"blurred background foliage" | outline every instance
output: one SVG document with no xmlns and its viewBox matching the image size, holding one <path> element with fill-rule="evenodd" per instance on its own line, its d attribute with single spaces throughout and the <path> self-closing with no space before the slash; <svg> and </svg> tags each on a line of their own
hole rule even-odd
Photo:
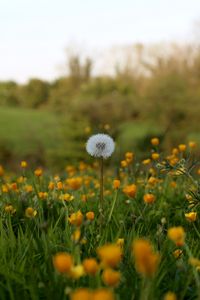
<svg viewBox="0 0 200 300">
<path fill-rule="evenodd" d="M 144 157 L 149 149 L 149 139 L 154 136 L 158 136 L 161 140 L 161 149 L 168 150 L 172 146 L 192 140 L 200 144 L 200 50 L 197 46 L 194 52 L 192 46 L 183 45 L 166 55 L 164 49 L 162 53 L 154 51 L 149 59 L 145 60 L 145 45 L 140 45 L 137 49 L 137 61 L 133 66 L 127 62 L 123 67 L 116 66 L 115 72 L 111 75 L 93 75 L 94 62 L 88 57 L 83 62 L 77 54 L 68 57 L 68 74 L 52 82 L 48 82 L 35 78 L 31 79 L 25 84 L 18 84 L 12 81 L 0 82 L 0 159 L 3 164 L 18 166 L 19 160 L 27 159 L 31 164 L 57 168 L 63 167 L 67 163 L 87 158 L 84 148 L 86 139 L 90 134 L 100 132 L 107 132 L 115 138 L 118 146 L 116 156 L 126 151 L 138 151 L 138 156 Z"/>
</svg>

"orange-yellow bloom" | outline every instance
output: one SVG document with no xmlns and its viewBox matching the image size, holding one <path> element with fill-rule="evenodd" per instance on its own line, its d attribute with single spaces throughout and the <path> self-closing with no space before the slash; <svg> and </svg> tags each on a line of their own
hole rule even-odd
<svg viewBox="0 0 200 300">
<path fill-rule="evenodd" d="M 121 260 L 122 256 L 122 251 L 120 247 L 115 244 L 107 244 L 97 249 L 98 256 L 99 256 L 104 266 L 114 267 L 118 265 Z"/>
<path fill-rule="evenodd" d="M 25 161 L 21 161 L 21 164 L 20 164 L 22 168 L 25 168 L 23 169 L 27 168 L 27 162 Z"/>
<path fill-rule="evenodd" d="M 37 168 L 34 172 L 35 176 L 39 177 L 42 176 L 43 172 L 44 171 L 40 168 Z"/>
<path fill-rule="evenodd" d="M 70 300 L 93 300 L 91 291 L 88 289 L 84 288 L 80 288 L 72 292 L 70 296 Z"/>
<path fill-rule="evenodd" d="M 143 198 L 144 202 L 149 204 L 154 203 L 155 199 L 155 195 L 151 194 L 152 193 L 148 193 L 144 195 Z"/>
<path fill-rule="evenodd" d="M 95 215 L 93 211 L 90 211 L 86 213 L 86 216 L 87 220 L 92 221 L 94 220 Z"/>
<path fill-rule="evenodd" d="M 128 196 L 130 197 L 134 197 L 136 193 L 137 189 L 136 185 L 134 184 L 130 184 L 132 185 L 128 185 L 123 188 L 123 192 Z"/>
<path fill-rule="evenodd" d="M 120 180 L 116 179 L 114 180 L 113 181 L 113 187 L 114 189 L 118 189 L 120 186 Z"/>
<path fill-rule="evenodd" d="M 187 221 L 192 222 L 196 221 L 197 217 L 197 212 L 188 212 L 190 213 L 185 213 L 185 217 Z"/>
<path fill-rule="evenodd" d="M 177 300 L 177 299 L 176 295 L 172 292 L 170 292 L 170 291 L 166 293 L 164 297 L 164 300 Z"/>
<path fill-rule="evenodd" d="M 70 223 L 71 224 L 76 226 L 80 226 L 82 224 L 83 220 L 83 215 L 81 211 L 80 210 L 76 212 L 71 214 L 71 215 L 68 219 Z"/>
<path fill-rule="evenodd" d="M 93 276 L 96 274 L 99 268 L 97 261 L 93 258 L 87 258 L 89 259 L 85 259 L 83 262 L 83 265 L 85 272 L 86 273 Z"/>
<path fill-rule="evenodd" d="M 26 208 L 25 212 L 25 216 L 29 218 L 33 218 L 37 215 L 37 211 L 32 208 L 33 207 L 30 207 Z"/>
<path fill-rule="evenodd" d="M 133 254 L 135 261 L 135 266 L 137 271 L 141 274 L 146 277 L 150 277 L 154 275 L 158 267 L 159 262 L 160 258 L 159 254 L 153 252 L 150 242 L 144 239 L 138 239 L 133 242 Z"/>
<path fill-rule="evenodd" d="M 154 146 L 158 146 L 159 144 L 159 139 L 155 137 L 151 139 L 151 144 Z"/>
<path fill-rule="evenodd" d="M 168 229 L 168 238 L 174 242 L 177 246 L 182 246 L 184 245 L 185 237 L 185 232 L 183 228 L 184 227 L 179 226 L 177 227 L 172 227 Z"/>
<path fill-rule="evenodd" d="M 59 253 L 57 253 L 53 258 L 53 263 L 56 270 L 61 273 L 66 273 L 70 272 L 71 269 L 73 265 L 73 260 L 71 255 L 67 253 L 63 252 Z"/>
<path fill-rule="evenodd" d="M 109 268 L 107 269 L 105 269 L 102 274 L 102 279 L 103 281 L 106 285 L 114 287 L 118 285 L 120 281 L 121 276 L 120 272 L 113 270 Z"/>
<path fill-rule="evenodd" d="M 93 300 L 115 300 L 115 297 L 113 293 L 111 293 L 113 292 L 104 288 L 100 288 L 102 289 L 99 289 L 93 292 L 92 299 Z M 81 300 L 83 300 L 82 298 Z"/>
</svg>

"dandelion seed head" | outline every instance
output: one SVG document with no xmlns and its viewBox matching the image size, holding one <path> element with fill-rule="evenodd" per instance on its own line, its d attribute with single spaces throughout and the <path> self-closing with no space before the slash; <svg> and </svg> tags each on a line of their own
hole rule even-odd
<svg viewBox="0 0 200 300">
<path fill-rule="evenodd" d="M 113 140 L 109 135 L 105 134 L 97 134 L 90 137 L 87 142 L 86 147 L 87 152 L 92 156 L 97 157 L 102 157 L 105 159 L 111 156 L 114 150 L 115 146 L 115 144 Z"/>
</svg>

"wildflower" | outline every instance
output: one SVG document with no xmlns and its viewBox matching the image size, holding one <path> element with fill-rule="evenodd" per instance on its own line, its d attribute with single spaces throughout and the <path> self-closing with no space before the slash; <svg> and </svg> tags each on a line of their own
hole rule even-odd
<svg viewBox="0 0 200 300">
<path fill-rule="evenodd" d="M 127 152 L 125 155 L 125 159 L 128 165 L 129 164 L 133 161 L 134 156 L 133 152 Z"/>
<path fill-rule="evenodd" d="M 192 149 L 196 148 L 197 147 L 197 143 L 194 141 L 190 141 L 189 143 L 189 147 Z"/>
<path fill-rule="evenodd" d="M 172 227 L 168 229 L 168 238 L 174 242 L 177 246 L 182 246 L 184 245 L 185 237 L 185 233 L 183 227 L 179 226 L 177 227 Z"/>
<path fill-rule="evenodd" d="M 159 180 L 153 176 L 151 176 L 150 178 L 149 176 L 148 183 L 153 186 L 154 185 L 159 182 Z"/>
<path fill-rule="evenodd" d="M 59 197 L 60 200 L 70 202 L 70 201 L 74 200 L 74 196 L 68 193 L 64 193 L 66 194 L 61 194 Z"/>
<path fill-rule="evenodd" d="M 68 178 L 66 181 L 66 182 L 70 189 L 77 190 L 81 187 L 83 181 L 81 177 L 75 177 L 73 178 Z"/>
<path fill-rule="evenodd" d="M 71 269 L 73 265 L 73 260 L 71 255 L 67 253 L 63 252 L 59 253 L 57 253 L 53 258 L 53 263 L 56 270 L 61 273 L 66 273 L 70 272 Z"/>
<path fill-rule="evenodd" d="M 27 193 L 31 193 L 33 190 L 33 186 L 31 185 L 26 185 L 24 188 L 24 189 Z"/>
<path fill-rule="evenodd" d="M 48 187 L 49 190 L 53 190 L 55 187 L 55 183 L 51 181 L 50 180 Z"/>
<path fill-rule="evenodd" d="M 170 185 L 172 188 L 176 188 L 177 187 L 177 183 L 174 181 L 172 181 L 171 180 Z"/>
<path fill-rule="evenodd" d="M 117 243 L 116 241 L 116 245 L 122 248 L 123 248 L 124 244 L 124 239 L 122 238 L 118 238 Z"/>
<path fill-rule="evenodd" d="M 60 180 L 58 183 L 57 181 L 57 188 L 58 190 L 62 190 L 63 188 L 63 184 Z"/>
<path fill-rule="evenodd" d="M 38 195 L 39 198 L 42 199 L 46 199 L 48 197 L 48 193 L 46 192 L 39 192 Z"/>
<path fill-rule="evenodd" d="M 97 157 L 101 157 L 105 159 L 111 156 L 114 150 L 115 146 L 113 139 L 108 135 L 106 134 L 97 134 L 90 137 L 87 142 L 86 147 L 87 152 L 92 156 Z"/>
<path fill-rule="evenodd" d="M 128 164 L 126 160 L 122 160 L 121 163 L 121 167 L 124 168 L 128 166 Z"/>
<path fill-rule="evenodd" d="M 190 213 L 185 213 L 185 217 L 187 221 L 193 222 L 196 221 L 197 216 L 197 212 L 188 212 Z"/>
<path fill-rule="evenodd" d="M 110 269 L 105 269 L 102 274 L 102 279 L 103 281 L 106 285 L 114 287 L 118 285 L 119 284 L 121 275 L 120 272 L 113 270 L 109 268 Z"/>
<path fill-rule="evenodd" d="M 116 179 L 114 180 L 113 181 L 113 188 L 115 189 L 119 189 L 120 185 L 120 180 Z"/>
<path fill-rule="evenodd" d="M 188 263 L 189 261 L 189 264 L 195 267 L 200 267 L 200 260 L 196 258 L 192 257 L 190 257 Z"/>
<path fill-rule="evenodd" d="M 180 144 L 178 147 L 178 148 L 180 152 L 184 152 L 186 149 L 186 145 L 184 144 Z"/>
<path fill-rule="evenodd" d="M 154 146 L 158 146 L 159 144 L 159 139 L 155 137 L 156 138 L 152 138 L 151 140 L 151 144 Z"/>
<path fill-rule="evenodd" d="M 2 192 L 4 193 L 8 193 L 9 189 L 8 185 L 7 184 L 3 184 L 2 187 Z"/>
<path fill-rule="evenodd" d="M 89 258 L 87 259 L 86 259 L 83 261 L 83 265 L 85 273 L 93 276 L 96 275 L 97 271 L 98 273 L 99 267 L 97 261 L 93 258 Z"/>
<path fill-rule="evenodd" d="M 133 242 L 133 255 L 135 259 L 135 262 L 136 270 L 144 276 L 146 277 L 150 277 L 153 276 L 156 271 L 157 270 L 160 258 L 159 254 L 153 252 L 151 245 L 149 242 L 149 241 L 142 239 L 138 239 Z"/>
<path fill-rule="evenodd" d="M 16 182 L 12 182 L 14 183 L 11 183 L 10 187 L 13 191 L 17 191 L 18 189 L 17 183 Z"/>
<path fill-rule="evenodd" d="M 134 184 L 130 184 L 132 185 L 128 185 L 123 188 L 123 192 L 128 196 L 130 197 L 134 197 L 136 193 L 137 189 L 136 185 Z"/>
<path fill-rule="evenodd" d="M 0 176 L 3 176 L 4 174 L 4 169 L 2 165 L 0 165 Z"/>
<path fill-rule="evenodd" d="M 5 211 L 6 212 L 12 214 L 13 214 L 17 211 L 16 210 L 12 205 L 6 205 L 4 209 Z"/>
<path fill-rule="evenodd" d="M 144 202 L 149 204 L 154 203 L 155 199 L 155 195 L 151 194 L 152 193 L 148 193 L 144 195 L 143 198 Z"/>
<path fill-rule="evenodd" d="M 76 226 L 80 226 L 82 223 L 83 219 L 83 215 L 80 210 L 76 212 L 71 214 L 71 215 L 68 219 L 70 223 L 71 224 Z"/>
<path fill-rule="evenodd" d="M 92 296 L 93 296 L 92 300 L 115 300 L 114 294 L 112 293 L 113 292 L 104 288 L 101 288 L 95 291 L 94 292 Z M 81 299 L 83 300 L 82 297 Z"/>
<path fill-rule="evenodd" d="M 87 220 L 91 221 L 94 220 L 95 215 L 93 211 L 90 211 L 86 213 L 86 216 Z"/>
<path fill-rule="evenodd" d="M 40 168 L 37 168 L 34 172 L 35 176 L 39 177 L 42 176 L 43 172 L 44 171 Z"/>
<path fill-rule="evenodd" d="M 20 165 L 22 166 L 20 167 L 24 169 L 27 168 L 27 162 L 25 161 L 21 161 Z"/>
<path fill-rule="evenodd" d="M 84 269 L 82 264 L 78 264 L 80 265 L 72 266 L 72 267 L 70 271 L 70 276 L 74 279 L 78 279 L 84 275 L 85 273 L 84 274 Z"/>
<path fill-rule="evenodd" d="M 176 293 L 174 293 L 170 291 L 166 293 L 164 297 L 164 300 L 177 300 L 177 298 L 175 294 Z"/>
<path fill-rule="evenodd" d="M 154 154 L 153 152 L 151 156 L 153 160 L 158 160 L 160 156 L 159 153 L 154 152 Z"/>
<path fill-rule="evenodd" d="M 179 153 L 179 149 L 177 148 L 173 148 L 172 150 L 172 154 L 175 155 L 177 155 Z"/>
<path fill-rule="evenodd" d="M 183 251 L 180 249 L 176 249 L 173 253 L 173 254 L 176 259 L 180 258 L 181 254 L 182 256 Z"/>
<path fill-rule="evenodd" d="M 142 164 L 147 165 L 151 163 L 151 159 L 146 159 L 142 161 Z"/>
<path fill-rule="evenodd" d="M 81 232 L 78 228 L 77 231 L 76 229 L 72 235 L 72 239 L 74 242 L 78 242 L 80 240 L 81 234 Z"/>
<path fill-rule="evenodd" d="M 85 288 L 80 288 L 72 292 L 70 296 L 70 300 L 92 300 L 92 294 L 90 290 Z"/>
<path fill-rule="evenodd" d="M 97 249 L 98 256 L 99 256 L 104 266 L 114 267 L 118 265 L 121 260 L 122 255 L 122 251 L 120 247 L 115 244 L 107 244 Z"/>
<path fill-rule="evenodd" d="M 26 208 L 25 212 L 25 216 L 29 218 L 33 218 L 34 217 L 37 215 L 37 211 L 32 208 L 33 207 L 29 207 L 27 208 Z"/>
</svg>

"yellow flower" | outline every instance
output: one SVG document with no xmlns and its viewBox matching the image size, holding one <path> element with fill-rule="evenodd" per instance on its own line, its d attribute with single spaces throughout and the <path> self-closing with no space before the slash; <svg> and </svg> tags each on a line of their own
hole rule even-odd
<svg viewBox="0 0 200 300">
<path fill-rule="evenodd" d="M 63 184 L 60 180 L 58 183 L 57 181 L 57 188 L 58 190 L 62 190 L 63 188 Z"/>
<path fill-rule="evenodd" d="M 44 171 L 40 168 L 37 168 L 34 172 L 35 176 L 39 177 L 42 176 L 43 172 Z"/>
<path fill-rule="evenodd" d="M 190 213 L 185 213 L 185 217 L 187 220 L 188 221 L 192 222 L 196 221 L 197 217 L 197 212 L 188 212 Z"/>
<path fill-rule="evenodd" d="M 151 139 L 151 143 L 154 147 L 155 146 L 159 145 L 159 139 L 155 137 Z"/>
<path fill-rule="evenodd" d="M 93 300 L 91 291 L 85 288 L 80 288 L 72 292 L 70 296 L 70 300 Z"/>
<path fill-rule="evenodd" d="M 4 209 L 5 211 L 6 212 L 12 214 L 13 214 L 17 211 L 16 210 L 12 205 L 6 205 Z"/>
<path fill-rule="evenodd" d="M 144 165 L 147 165 L 151 163 L 151 159 L 149 158 L 150 159 L 146 159 L 142 161 L 143 166 Z"/>
<path fill-rule="evenodd" d="M 126 164 L 130 164 L 133 160 L 134 156 L 134 153 L 132 152 L 127 152 L 125 155 L 125 161 L 128 163 Z"/>
<path fill-rule="evenodd" d="M 3 176 L 4 174 L 4 169 L 2 165 L 0 165 L 0 176 Z"/>
<path fill-rule="evenodd" d="M 25 161 L 21 161 L 20 166 L 21 164 L 21 167 L 25 169 L 26 167 L 27 169 L 27 162 Z"/>
<path fill-rule="evenodd" d="M 7 184 L 3 184 L 2 187 L 2 192 L 4 193 L 8 193 L 9 189 L 8 185 Z"/>
<path fill-rule="evenodd" d="M 176 188 L 177 187 L 177 183 L 174 181 L 172 181 L 171 180 L 170 185 L 172 188 Z"/>
<path fill-rule="evenodd" d="M 116 245 L 122 248 L 123 248 L 124 244 L 124 238 L 118 238 L 117 243 L 116 241 Z"/>
<path fill-rule="evenodd" d="M 49 190 L 53 190 L 55 187 L 55 183 L 51 181 L 50 180 L 48 187 Z"/>
<path fill-rule="evenodd" d="M 149 204 L 154 203 L 155 199 L 155 195 L 151 194 L 152 193 L 148 193 L 144 195 L 143 198 L 144 202 Z"/>
<path fill-rule="evenodd" d="M 27 208 L 26 208 L 25 212 L 25 216 L 29 218 L 33 218 L 34 217 L 37 215 L 37 211 L 32 208 L 33 207 L 29 207 Z"/>
<path fill-rule="evenodd" d="M 188 259 L 190 260 L 188 261 L 189 263 L 190 264 L 195 267 L 200 267 L 200 260 L 196 258 L 192 257 Z"/>
<path fill-rule="evenodd" d="M 69 202 L 73 200 L 74 200 L 74 196 L 69 194 L 70 193 L 64 193 L 66 194 L 61 194 L 59 197 L 60 200 Z"/>
<path fill-rule="evenodd" d="M 160 181 L 158 179 L 152 176 L 148 179 L 148 183 L 153 186 L 154 185 L 158 183 Z"/>
<path fill-rule="evenodd" d="M 154 154 L 153 152 L 151 156 L 153 160 L 158 160 L 160 156 L 159 153 L 154 152 Z"/>
<path fill-rule="evenodd" d="M 16 182 L 12 182 L 14 183 L 11 183 L 10 187 L 13 191 L 17 191 L 18 189 L 17 183 Z"/>
<path fill-rule="evenodd" d="M 75 177 L 73 178 L 68 178 L 66 181 L 66 182 L 70 189 L 77 190 L 81 187 L 83 180 L 81 177 Z"/>
<path fill-rule="evenodd" d="M 114 180 L 113 181 L 113 187 L 114 189 L 118 189 L 120 186 L 120 180 L 116 179 Z"/>
<path fill-rule="evenodd" d="M 192 149 L 196 148 L 197 147 L 197 143 L 194 141 L 190 141 L 189 143 L 189 147 Z"/>
<path fill-rule="evenodd" d="M 94 220 L 95 215 L 93 211 L 90 211 L 86 213 L 86 216 L 87 220 L 91 221 Z"/>
<path fill-rule="evenodd" d="M 182 246 L 184 245 L 185 237 L 185 233 L 183 227 L 179 226 L 177 227 L 172 227 L 168 229 L 168 238 L 174 242 L 177 246 Z"/>
<path fill-rule="evenodd" d="M 170 291 L 166 293 L 164 297 L 164 300 L 177 300 L 177 299 L 176 295 L 172 292 L 170 292 Z"/>
<path fill-rule="evenodd" d="M 121 260 L 122 256 L 122 251 L 120 247 L 115 244 L 107 244 L 97 249 L 97 253 L 104 266 L 114 267 L 118 265 Z"/>
<path fill-rule="evenodd" d="M 80 210 L 76 212 L 71 214 L 71 215 L 68 219 L 70 223 L 71 224 L 76 226 L 80 226 L 82 223 L 83 219 L 83 215 Z"/>
<path fill-rule="evenodd" d="M 114 294 L 112 293 L 113 292 L 104 288 L 100 288 L 102 289 L 99 289 L 93 292 L 92 299 L 93 300 L 115 300 Z M 83 300 L 82 297 L 81 300 Z"/>
<path fill-rule="evenodd" d="M 69 273 L 73 265 L 73 260 L 71 255 L 67 253 L 63 252 L 59 253 L 57 253 L 53 258 L 53 263 L 56 270 L 61 273 Z"/>
<path fill-rule="evenodd" d="M 32 185 L 26 185 L 24 188 L 24 190 L 28 193 L 32 192 L 33 190 L 33 189 Z"/>
<path fill-rule="evenodd" d="M 70 271 L 70 276 L 74 279 L 78 279 L 83 276 L 85 275 L 83 265 L 81 264 L 75 266 L 74 267 L 73 265 Z"/>
<path fill-rule="evenodd" d="M 85 259 L 83 262 L 83 265 L 85 273 L 93 276 L 98 272 L 99 268 L 97 261 L 93 258 L 87 258 L 89 259 Z"/>
<path fill-rule="evenodd" d="M 76 242 L 78 242 L 80 239 L 81 235 L 81 231 L 78 229 L 74 231 L 72 235 L 72 240 Z"/>
<path fill-rule="evenodd" d="M 159 264 L 160 258 L 159 254 L 153 252 L 152 247 L 149 241 L 142 239 L 138 239 L 133 242 L 133 254 L 135 261 L 136 270 L 141 274 L 146 277 L 150 277 L 153 276 L 157 269 Z"/>
<path fill-rule="evenodd" d="M 187 146 L 185 144 L 182 144 L 178 145 L 178 148 L 180 152 L 184 152 L 185 151 Z"/>
<path fill-rule="evenodd" d="M 126 160 L 122 160 L 121 163 L 121 167 L 123 168 L 127 167 L 128 164 Z"/>
<path fill-rule="evenodd" d="M 176 259 L 180 258 L 181 254 L 182 256 L 183 251 L 180 249 L 176 249 L 173 253 L 173 254 Z"/>
<path fill-rule="evenodd" d="M 42 199 L 46 199 L 48 197 L 48 193 L 46 192 L 39 192 L 38 195 L 39 198 Z"/>
<path fill-rule="evenodd" d="M 109 268 L 110 269 L 105 269 L 102 274 L 102 279 L 103 281 L 106 285 L 114 287 L 118 285 L 120 281 L 121 276 L 120 272 L 113 270 Z"/>
<path fill-rule="evenodd" d="M 132 185 L 128 185 L 123 188 L 123 192 L 128 196 L 130 197 L 134 197 L 136 193 L 137 189 L 136 185 L 134 184 L 130 184 Z"/>
</svg>

